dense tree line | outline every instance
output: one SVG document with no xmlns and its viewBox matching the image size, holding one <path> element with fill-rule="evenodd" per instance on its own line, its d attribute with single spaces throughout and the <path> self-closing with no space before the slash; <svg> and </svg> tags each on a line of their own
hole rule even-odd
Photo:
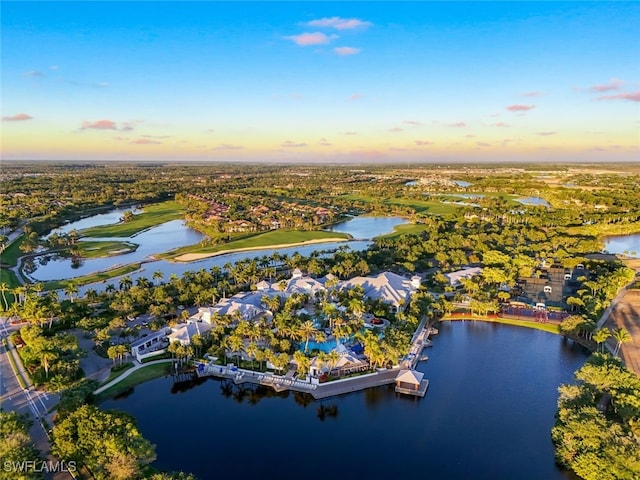
<svg viewBox="0 0 640 480">
<path fill-rule="evenodd" d="M 552 429 L 552 437 L 556 447 L 556 456 L 558 463 L 572 470 L 578 475 L 586 480 L 627 479 L 632 480 L 640 477 L 640 378 L 632 372 L 625 368 L 620 360 L 610 355 L 594 354 L 576 374 L 577 385 L 564 385 L 559 388 L 558 413 L 556 426 Z"/>
</svg>

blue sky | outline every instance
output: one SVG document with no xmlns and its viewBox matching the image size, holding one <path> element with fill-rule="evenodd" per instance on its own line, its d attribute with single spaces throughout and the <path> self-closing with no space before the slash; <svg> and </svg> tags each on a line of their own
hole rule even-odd
<svg viewBox="0 0 640 480">
<path fill-rule="evenodd" d="M 640 41 L 636 32 L 640 21 L 640 4 L 621 2 L 354 2 L 2 2 L 2 159 L 84 159 L 305 161 L 436 161 L 628 160 L 638 158 L 640 119 Z"/>
</svg>

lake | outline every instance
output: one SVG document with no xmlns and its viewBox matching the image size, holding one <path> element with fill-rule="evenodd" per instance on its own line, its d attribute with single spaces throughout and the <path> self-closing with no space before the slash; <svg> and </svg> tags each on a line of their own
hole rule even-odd
<svg viewBox="0 0 640 480">
<path fill-rule="evenodd" d="M 605 248 L 606 251 L 612 254 L 623 254 L 636 257 L 640 257 L 640 234 L 631 234 L 629 235 L 625 235 L 606 237 L 604 238 Z"/>
<path fill-rule="evenodd" d="M 149 260 L 151 255 L 163 252 L 186 245 L 198 243 L 203 239 L 204 235 L 188 227 L 180 220 L 174 220 L 147 230 L 128 238 L 107 238 L 90 240 L 111 240 L 128 241 L 140 245 L 135 252 L 106 258 L 84 259 L 78 268 L 73 268 L 70 258 L 38 257 L 35 261 L 36 268 L 30 276 L 36 281 L 43 281 L 73 278 L 99 271 L 106 270 L 114 266 Z M 145 263 L 142 269 L 129 275 L 134 280 L 140 277 L 151 278 L 152 273 L 158 270 L 163 272 L 165 279 L 174 274 L 180 276 L 188 270 L 194 271 L 202 268 L 209 269 L 214 266 L 222 267 L 225 263 L 233 263 L 243 259 L 259 258 L 277 252 L 290 255 L 296 252 L 306 256 L 314 252 L 335 249 L 341 246 L 347 246 L 353 250 L 365 250 L 370 244 L 369 238 L 392 232 L 394 227 L 408 221 L 402 217 L 382 217 L 360 216 L 333 225 L 327 230 L 351 234 L 356 240 L 345 242 L 333 242 L 277 249 L 265 249 L 227 254 L 189 263 L 176 263 L 162 260 Z M 64 226 L 64 231 L 102 225 L 117 223 L 124 210 L 115 210 L 107 213 L 93 216 Z M 82 296 L 87 289 L 103 290 L 109 282 L 117 285 L 118 278 L 102 283 L 81 287 L 79 292 Z"/>
<path fill-rule="evenodd" d="M 137 386 L 128 397 L 104 402 L 101 408 L 119 408 L 134 416 L 143 435 L 157 446 L 158 459 L 154 465 L 161 469 L 190 471 L 203 480 L 211 478 L 257 478 L 261 477 L 323 479 L 336 477 L 375 478 L 403 478 L 416 477 L 458 479 L 568 479 L 576 477 L 555 467 L 550 431 L 553 425 L 559 385 L 571 381 L 573 372 L 583 364 L 586 356 L 582 349 L 558 336 L 536 330 L 479 322 L 447 322 L 440 325 L 440 334 L 433 338 L 433 347 L 426 350 L 430 359 L 418 367 L 431 382 L 424 399 L 400 396 L 389 386 L 316 401 L 302 394 L 275 394 L 267 388 L 244 389 L 211 379 L 195 384 L 174 385 L 171 378 L 159 379 Z"/>
</svg>

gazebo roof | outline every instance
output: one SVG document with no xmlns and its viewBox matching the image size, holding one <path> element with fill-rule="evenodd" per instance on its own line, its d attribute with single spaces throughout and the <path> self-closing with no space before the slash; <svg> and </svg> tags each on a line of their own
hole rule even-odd
<svg viewBox="0 0 640 480">
<path fill-rule="evenodd" d="M 417 385 L 421 385 L 420 384 L 424 376 L 424 373 L 414 370 L 405 370 L 400 372 L 396 378 L 396 381 L 399 382 Z"/>
</svg>

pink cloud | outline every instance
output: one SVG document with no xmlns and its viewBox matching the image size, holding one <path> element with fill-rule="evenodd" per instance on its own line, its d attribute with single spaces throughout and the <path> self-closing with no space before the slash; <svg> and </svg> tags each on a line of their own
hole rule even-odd
<svg viewBox="0 0 640 480">
<path fill-rule="evenodd" d="M 315 32 L 313 33 L 304 33 L 297 35 L 286 37 L 285 38 L 292 41 L 298 45 L 303 46 L 317 45 L 328 44 L 332 38 L 321 32 Z"/>
<path fill-rule="evenodd" d="M 529 92 L 524 92 L 519 95 L 522 97 L 538 97 L 543 95 L 543 92 L 539 91 L 527 91 Z"/>
<path fill-rule="evenodd" d="M 418 121 L 414 120 L 404 120 L 402 123 L 407 125 L 416 126 L 422 125 L 422 123 Z"/>
<path fill-rule="evenodd" d="M 589 90 L 602 93 L 603 92 L 618 90 L 626 83 L 616 78 L 611 78 L 608 83 L 595 85 L 590 87 Z"/>
<path fill-rule="evenodd" d="M 535 108 L 535 105 L 530 105 L 514 104 L 506 107 L 507 110 L 514 112 L 527 111 L 531 110 Z"/>
<path fill-rule="evenodd" d="M 348 98 L 351 100 L 358 100 L 364 97 L 365 96 L 359 93 L 354 93 Z"/>
<path fill-rule="evenodd" d="M 131 141 L 130 144 L 139 145 L 144 145 L 161 144 L 162 142 L 155 140 L 154 140 L 147 138 L 142 138 Z"/>
<path fill-rule="evenodd" d="M 354 131 L 345 131 L 340 133 L 343 133 L 341 134 L 348 135 L 357 135 L 358 133 Z"/>
<path fill-rule="evenodd" d="M 404 131 L 403 130 L 403 129 L 399 127 L 395 127 L 390 129 L 387 131 L 395 133 L 400 132 Z"/>
<path fill-rule="evenodd" d="M 414 145 L 421 146 L 426 146 L 434 144 L 434 142 L 429 141 L 417 140 L 413 142 L 416 144 Z"/>
<path fill-rule="evenodd" d="M 332 145 L 327 139 L 323 138 L 321 140 L 320 138 L 319 145 L 322 146 L 330 146 Z"/>
<path fill-rule="evenodd" d="M 117 130 L 116 123 L 110 120 L 97 120 L 99 121 L 92 122 L 88 121 L 84 121 L 81 128 L 84 129 L 111 130 Z"/>
<path fill-rule="evenodd" d="M 598 100 L 625 100 L 637 102 L 640 102 L 640 91 L 629 93 L 621 93 L 613 95 L 606 95 L 598 97 Z"/>
<path fill-rule="evenodd" d="M 457 123 L 448 124 L 449 127 L 460 128 L 462 128 L 467 126 L 465 122 L 455 122 Z"/>
<path fill-rule="evenodd" d="M 334 47 L 334 52 L 338 55 L 343 56 L 347 56 L 354 55 L 360 53 L 361 50 L 357 48 L 349 47 L 336 47 L 335 49 Z"/>
<path fill-rule="evenodd" d="M 156 139 L 166 139 L 171 137 L 168 135 L 160 135 L 156 136 L 152 135 L 142 135 L 143 138 Z"/>
<path fill-rule="evenodd" d="M 549 136 L 554 135 L 558 132 L 552 131 L 544 131 L 540 132 L 537 132 L 537 135 L 542 136 Z"/>
<path fill-rule="evenodd" d="M 366 28 L 372 25 L 372 23 L 355 18 L 347 19 L 342 18 L 338 17 L 331 17 L 329 18 L 324 18 L 308 22 L 307 25 L 314 27 L 318 27 L 333 28 L 337 30 L 344 30 L 360 28 Z"/>
<path fill-rule="evenodd" d="M 499 127 L 510 127 L 510 125 L 504 122 L 498 122 L 493 124 L 490 126 Z"/>
<path fill-rule="evenodd" d="M 476 138 L 476 135 L 471 134 L 467 134 L 466 136 L 465 134 L 465 138 Z"/>
<path fill-rule="evenodd" d="M 488 143 L 484 142 L 476 142 L 476 145 L 480 147 L 487 147 L 492 146 Z"/>
<path fill-rule="evenodd" d="M 18 121 L 24 121 L 33 119 L 33 117 L 25 113 L 21 113 L 11 116 L 3 116 L 2 119 L 4 121 L 11 121 L 9 122 Z"/>
<path fill-rule="evenodd" d="M 289 140 L 287 140 L 280 145 L 281 147 L 292 148 L 298 148 L 307 146 L 307 144 L 305 143 L 296 143 Z"/>
<path fill-rule="evenodd" d="M 239 150 L 244 148 L 243 146 L 237 145 L 225 144 L 221 144 L 211 149 L 215 151 L 226 150 Z"/>
</svg>

